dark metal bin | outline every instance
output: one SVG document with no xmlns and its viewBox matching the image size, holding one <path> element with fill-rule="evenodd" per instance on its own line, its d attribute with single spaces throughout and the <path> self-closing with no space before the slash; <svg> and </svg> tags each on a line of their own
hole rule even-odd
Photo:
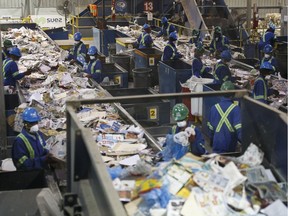
<svg viewBox="0 0 288 216">
<path fill-rule="evenodd" d="M 147 121 L 156 122 L 160 124 L 165 124 L 170 123 L 170 105 L 169 101 L 165 100 L 155 99 L 149 99 L 149 101 L 137 100 L 136 98 L 133 102 L 130 100 L 125 101 L 121 102 L 121 106 L 126 109 L 128 113 L 138 121 L 147 124 Z M 154 94 L 147 88 L 134 88 L 130 89 L 116 89 L 106 90 L 113 96 L 124 96 L 141 95 Z M 145 122 L 142 121 L 145 120 Z"/>
<path fill-rule="evenodd" d="M 102 64 L 102 78 L 107 77 L 109 77 L 109 79 L 114 81 L 115 84 L 119 84 L 120 88 L 128 88 L 128 72 L 123 68 L 117 64 L 115 63 L 104 63 L 106 64 Z"/>
<path fill-rule="evenodd" d="M 148 68 L 152 69 L 151 80 L 151 86 L 154 86 L 159 84 L 158 70 L 157 65 L 161 59 L 162 53 L 163 52 L 159 50 L 154 48 L 147 48 L 143 49 L 136 49 L 134 50 L 134 54 L 135 68 Z"/>
</svg>

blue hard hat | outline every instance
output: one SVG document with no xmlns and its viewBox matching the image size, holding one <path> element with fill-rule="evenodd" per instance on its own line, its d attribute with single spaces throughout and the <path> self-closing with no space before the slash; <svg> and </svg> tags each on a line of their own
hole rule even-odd
<svg viewBox="0 0 288 216">
<path fill-rule="evenodd" d="M 264 50 L 263 48 L 264 53 L 269 54 L 267 53 L 272 53 L 273 49 L 271 45 L 270 44 L 266 44 L 268 45 L 265 45 Z"/>
<path fill-rule="evenodd" d="M 273 69 L 273 67 L 271 63 L 267 61 L 265 61 L 261 64 L 260 69 L 274 70 Z"/>
<path fill-rule="evenodd" d="M 223 50 L 225 51 L 221 52 L 221 59 L 223 59 L 227 61 L 231 61 L 232 57 L 232 56 L 229 50 Z"/>
<path fill-rule="evenodd" d="M 143 26 L 144 31 L 145 30 L 151 27 L 150 26 L 150 25 L 145 23 Z"/>
<path fill-rule="evenodd" d="M 86 54 L 91 55 L 96 55 L 98 52 L 97 48 L 95 47 L 97 46 L 92 46 L 88 49 L 88 53 Z"/>
<path fill-rule="evenodd" d="M 26 108 L 22 114 L 22 117 L 23 121 L 29 122 L 33 123 L 31 122 L 37 122 L 41 120 L 41 118 L 38 113 L 38 112 L 35 108 L 29 107 L 27 108 Z"/>
<path fill-rule="evenodd" d="M 175 32 L 171 32 L 169 36 L 169 38 L 174 39 L 172 40 L 177 40 L 178 38 L 177 33 Z"/>
<path fill-rule="evenodd" d="M 76 41 L 80 41 L 82 37 L 82 36 L 81 32 L 76 32 L 74 35 L 74 40 Z"/>
<path fill-rule="evenodd" d="M 80 54 L 80 55 L 77 56 L 77 61 L 78 61 L 82 64 L 84 64 L 86 62 L 84 56 Z"/>
<path fill-rule="evenodd" d="M 21 57 L 22 56 L 21 53 L 20 49 L 16 47 L 13 47 L 9 52 L 10 55 L 15 55 L 13 56 Z"/>
<path fill-rule="evenodd" d="M 163 24 L 168 22 L 168 19 L 166 17 L 162 17 L 161 22 Z"/>
</svg>

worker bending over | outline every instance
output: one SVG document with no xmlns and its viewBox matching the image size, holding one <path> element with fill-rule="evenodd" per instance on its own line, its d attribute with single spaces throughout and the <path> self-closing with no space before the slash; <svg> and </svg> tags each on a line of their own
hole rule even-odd
<svg viewBox="0 0 288 216">
<path fill-rule="evenodd" d="M 189 143 L 189 151 L 193 153 L 195 155 L 199 156 L 207 153 L 207 152 L 204 145 L 205 143 L 204 139 L 200 130 L 200 129 L 195 126 L 189 121 L 188 120 L 189 110 L 186 105 L 182 104 L 184 103 L 179 103 L 174 106 L 172 112 L 173 119 L 177 122 L 177 125 L 174 125 L 169 132 L 169 134 L 173 134 L 174 135 L 184 131 L 188 132 L 190 136 L 189 137 L 188 139 Z"/>
<path fill-rule="evenodd" d="M 215 65 L 214 82 L 216 84 L 221 84 L 221 85 L 226 81 L 231 81 L 232 79 L 231 71 L 230 71 L 229 67 L 229 63 L 232 59 L 232 58 L 231 54 L 229 50 L 226 50 L 221 53 L 221 60 Z"/>
<path fill-rule="evenodd" d="M 87 50 L 85 44 L 81 41 L 82 37 L 82 34 L 80 32 L 76 32 L 74 35 L 74 45 L 72 49 L 71 49 L 67 58 L 67 60 L 71 60 L 71 64 L 77 61 L 77 56 L 80 55 L 84 56 L 85 58 Z"/>
<path fill-rule="evenodd" d="M 241 127 L 242 129 L 240 107 L 234 104 L 232 100 L 234 94 L 223 97 L 220 102 L 211 107 L 209 118 L 207 125 L 209 129 L 210 133 L 210 137 L 212 144 L 213 152 L 218 153 L 235 152 L 237 145 L 237 140 L 241 141 Z M 235 88 L 231 81 L 227 81 L 222 84 L 221 89 L 222 91 L 229 90 L 234 90 Z"/>
<path fill-rule="evenodd" d="M 43 135 L 39 130 L 38 122 L 42 119 L 35 108 L 27 107 L 22 114 L 24 126 L 20 134 L 16 138 L 13 144 L 12 151 L 12 159 L 15 166 L 18 170 L 24 170 L 39 169 L 48 168 L 48 163 L 50 163 L 52 156 L 49 152 L 45 147 L 46 143 L 43 137 Z"/>
<path fill-rule="evenodd" d="M 264 56 L 261 61 L 260 65 L 264 63 L 265 62 L 269 62 L 272 66 L 274 74 L 275 73 L 277 69 L 277 63 L 276 58 L 272 55 L 273 49 L 273 48 L 270 44 L 266 44 L 268 45 L 265 45 L 264 50 L 263 48 Z"/>
<path fill-rule="evenodd" d="M 176 32 L 171 32 L 169 36 L 169 40 L 166 46 L 165 46 L 161 60 L 164 61 L 171 60 L 175 60 L 179 59 L 183 57 L 183 55 L 178 52 L 175 44 L 178 38 Z"/>
<path fill-rule="evenodd" d="M 167 38 L 171 33 L 176 31 L 176 29 L 174 25 L 170 24 L 168 24 L 168 19 L 165 17 L 164 16 L 161 20 L 162 27 L 160 31 L 157 35 L 156 37 L 160 37 L 163 36 Z"/>
<path fill-rule="evenodd" d="M 4 80 L 4 86 L 5 92 L 9 93 L 13 93 L 15 91 L 16 87 L 16 81 L 22 79 L 24 76 L 29 75 L 31 74 L 31 70 L 29 68 L 26 72 L 20 73 L 19 72 L 19 71 L 17 63 L 21 57 L 21 52 L 18 47 L 13 47 L 9 52 L 9 57 L 4 60 L 3 63 L 3 69 L 2 69 Z"/>
<path fill-rule="evenodd" d="M 201 77 L 204 78 L 213 78 L 213 75 L 209 73 L 213 69 L 210 67 L 204 66 L 202 62 L 201 58 L 203 55 L 205 50 L 204 49 L 201 42 L 197 44 L 197 46 L 194 51 L 194 57 L 192 60 L 192 75 L 193 75 L 199 78 Z"/>
<path fill-rule="evenodd" d="M 100 59 L 96 58 L 98 57 L 98 51 L 96 47 L 95 46 L 91 46 L 88 50 L 87 56 L 88 54 L 90 58 L 88 65 L 86 69 L 86 73 L 89 75 L 87 76 L 93 78 L 96 82 L 101 83 L 102 81 L 101 71 L 102 69 L 102 64 L 100 60 Z"/>
<path fill-rule="evenodd" d="M 229 50 L 229 41 L 227 37 L 222 34 L 222 30 L 220 26 L 216 26 L 214 30 L 214 33 L 213 38 L 210 44 L 209 50 L 210 50 L 211 55 L 214 55 L 217 59 L 220 55 L 222 51 L 223 52 L 225 50 Z"/>
<path fill-rule="evenodd" d="M 151 48 L 153 45 L 153 40 L 150 34 L 151 33 L 151 29 L 150 25 L 146 24 L 143 25 L 144 32 L 138 37 L 137 41 L 138 47 L 139 49 L 146 48 Z"/>
<path fill-rule="evenodd" d="M 278 95 L 279 93 L 278 91 L 273 89 L 269 88 L 267 83 L 266 78 L 270 75 L 274 73 L 273 67 L 270 62 L 263 62 L 260 67 L 260 74 L 256 79 L 254 84 L 253 93 L 253 97 L 254 99 L 267 104 L 268 102 L 267 100 L 269 96 L 273 94 Z"/>
</svg>

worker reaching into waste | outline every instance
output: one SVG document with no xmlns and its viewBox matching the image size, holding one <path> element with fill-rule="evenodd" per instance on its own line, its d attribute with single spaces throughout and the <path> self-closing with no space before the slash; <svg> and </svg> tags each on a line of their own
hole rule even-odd
<svg viewBox="0 0 288 216">
<path fill-rule="evenodd" d="M 213 38 L 210 44 L 209 51 L 210 49 L 210 54 L 215 56 L 217 59 L 220 55 L 222 51 L 223 52 L 225 50 L 229 50 L 229 39 L 225 36 L 222 34 L 222 30 L 220 26 L 216 26 L 214 30 L 214 33 Z"/>
<path fill-rule="evenodd" d="M 153 40 L 150 34 L 151 32 L 151 28 L 149 24 L 144 24 L 143 26 L 144 32 L 138 37 L 137 41 L 138 47 L 139 49 L 146 48 L 151 48 L 153 45 Z"/>
<path fill-rule="evenodd" d="M 215 65 L 214 80 L 213 82 L 216 84 L 221 84 L 221 85 L 226 81 L 232 81 L 232 77 L 231 72 L 229 68 L 229 63 L 232 59 L 232 56 L 229 50 L 226 50 L 221 53 L 221 60 Z"/>
<path fill-rule="evenodd" d="M 256 79 L 254 84 L 253 93 L 253 97 L 254 99 L 267 104 L 268 103 L 267 98 L 268 100 L 268 96 L 273 95 L 273 94 L 277 96 L 280 93 L 278 91 L 273 89 L 268 86 L 266 79 L 269 78 L 270 75 L 274 73 L 273 67 L 270 62 L 266 61 L 267 62 L 263 62 L 260 67 L 260 74 Z"/>
<path fill-rule="evenodd" d="M 88 54 L 90 59 L 86 68 L 86 73 L 89 75 L 87 76 L 93 78 L 96 82 L 101 83 L 102 79 L 101 72 L 102 68 L 102 64 L 99 58 L 98 57 L 98 50 L 95 46 L 91 46 L 88 50 L 87 56 Z"/>
<path fill-rule="evenodd" d="M 263 55 L 263 51 L 264 47 L 268 44 L 270 44 L 272 47 L 273 48 L 275 43 L 277 39 L 275 33 L 275 24 L 271 22 L 268 27 L 268 28 L 264 34 L 260 39 L 259 43 L 258 44 L 259 57 L 260 61 Z"/>
<path fill-rule="evenodd" d="M 238 139 L 241 143 L 242 130 L 240 106 L 234 104 L 232 99 L 234 94 L 232 94 L 222 98 L 220 102 L 211 107 L 210 113 L 207 124 L 210 132 L 210 139 L 212 143 L 213 152 L 218 153 L 235 152 L 237 149 Z M 221 87 L 221 91 L 234 90 L 235 88 L 231 81 L 225 81 Z"/>
<path fill-rule="evenodd" d="M 2 70 L 4 79 L 4 91 L 11 94 L 11 93 L 15 92 L 16 88 L 16 81 L 22 79 L 24 76 L 32 74 L 31 73 L 31 69 L 29 69 L 25 72 L 21 73 L 19 71 L 17 62 L 18 62 L 22 55 L 20 50 L 16 47 L 13 47 L 9 52 L 9 57 L 7 58 L 3 61 L 3 66 Z"/>
<path fill-rule="evenodd" d="M 171 32 L 169 36 L 169 40 L 164 49 L 163 54 L 161 60 L 164 61 L 171 60 L 175 60 L 179 59 L 183 57 L 183 55 L 178 52 L 175 44 L 177 41 L 178 37 L 176 32 Z"/>
<path fill-rule="evenodd" d="M 192 36 L 189 41 L 189 44 L 194 44 L 196 47 L 199 42 L 202 43 L 202 40 L 200 36 L 200 31 L 196 29 L 193 29 L 192 32 Z"/>
<path fill-rule="evenodd" d="M 3 61 L 7 58 L 9 57 L 9 53 L 12 49 L 13 48 L 13 44 L 12 44 L 11 40 L 6 39 L 6 41 L 5 39 L 3 43 L 2 56 L 2 61 Z"/>
<path fill-rule="evenodd" d="M 205 143 L 204 139 L 201 132 L 199 128 L 194 125 L 189 121 L 188 120 L 189 110 L 185 104 L 181 103 L 179 103 L 174 106 L 172 110 L 172 116 L 174 120 L 175 120 L 177 125 L 174 125 L 171 129 L 169 133 L 170 134 L 175 135 L 174 138 L 174 142 L 176 139 L 177 143 L 187 145 L 187 150 L 198 156 L 205 154 L 207 152 L 204 145 Z"/>
<path fill-rule="evenodd" d="M 197 77 L 200 78 L 200 77 L 205 78 L 214 78 L 212 74 L 210 73 L 208 73 L 212 71 L 212 68 L 204 65 L 203 64 L 201 59 L 205 51 L 201 42 L 198 42 L 198 43 L 194 51 L 194 57 L 192 60 L 192 75 Z"/>
<path fill-rule="evenodd" d="M 39 131 L 39 127 L 38 124 L 41 119 L 38 112 L 35 108 L 29 107 L 24 110 L 22 117 L 24 125 L 22 130 L 20 134 L 16 138 L 13 144 L 12 149 L 12 159 L 15 167 L 19 170 L 43 169 L 48 168 L 48 164 L 52 162 L 52 154 L 45 148 L 46 144 L 45 139 L 44 141 L 43 133 Z"/>
<path fill-rule="evenodd" d="M 268 44 L 264 47 L 263 52 L 264 52 L 264 56 L 261 60 L 261 61 L 260 65 L 264 63 L 265 62 L 269 62 L 272 66 L 274 74 L 275 73 L 277 69 L 277 62 L 276 58 L 272 55 L 273 51 L 273 47 L 269 44 Z"/>
<path fill-rule="evenodd" d="M 164 16 L 161 20 L 161 22 L 162 26 L 160 31 L 157 35 L 156 37 L 160 37 L 163 36 L 164 38 L 168 38 L 171 33 L 176 31 L 176 29 L 174 25 L 173 24 L 169 24 L 168 21 L 169 20 L 165 17 Z"/>
<path fill-rule="evenodd" d="M 76 32 L 74 35 L 74 45 L 72 49 L 71 49 L 67 58 L 67 60 L 71 60 L 70 63 L 71 64 L 72 64 L 77 61 L 77 56 L 82 55 L 85 57 L 86 55 L 87 50 L 85 44 L 81 41 L 82 37 L 82 34 L 80 32 Z"/>
</svg>

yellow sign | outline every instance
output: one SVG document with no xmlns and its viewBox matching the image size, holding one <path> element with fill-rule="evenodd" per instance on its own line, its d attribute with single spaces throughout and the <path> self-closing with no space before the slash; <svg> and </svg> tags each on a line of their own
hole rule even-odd
<svg viewBox="0 0 288 216">
<path fill-rule="evenodd" d="M 149 111 L 149 117 L 151 120 L 155 120 L 158 119 L 158 109 L 154 107 L 155 108 L 150 108 Z"/>
<path fill-rule="evenodd" d="M 155 58 L 154 57 L 150 57 L 149 60 L 149 66 L 154 66 L 155 64 Z"/>
<path fill-rule="evenodd" d="M 121 87 L 122 82 L 121 75 L 117 75 L 113 77 L 115 78 L 113 80 L 115 84 L 119 84 Z"/>
</svg>

